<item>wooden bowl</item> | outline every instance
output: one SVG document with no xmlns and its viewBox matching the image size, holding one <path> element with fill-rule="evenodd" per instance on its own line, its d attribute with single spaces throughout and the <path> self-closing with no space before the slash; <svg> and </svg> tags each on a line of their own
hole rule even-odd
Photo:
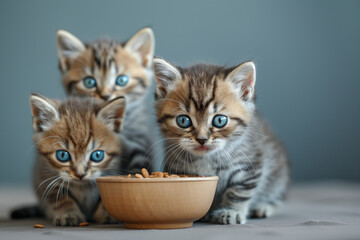
<svg viewBox="0 0 360 240">
<path fill-rule="evenodd" d="M 124 223 L 126 228 L 143 229 L 165 229 L 186 228 L 191 227 L 194 221 L 199 219 L 207 213 L 213 201 L 218 180 L 218 176 L 208 177 L 165 178 L 121 178 L 113 176 L 107 176 L 105 177 L 100 177 L 96 179 L 97 183 L 103 203 L 107 211 L 116 219 Z"/>
</svg>

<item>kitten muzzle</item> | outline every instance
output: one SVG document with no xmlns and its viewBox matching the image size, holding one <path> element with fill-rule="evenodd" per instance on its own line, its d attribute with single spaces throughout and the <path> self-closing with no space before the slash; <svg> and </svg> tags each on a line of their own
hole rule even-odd
<svg viewBox="0 0 360 240">
<path fill-rule="evenodd" d="M 205 146 L 202 145 L 197 147 L 196 146 L 195 150 L 209 150 L 209 148 Z"/>
<path fill-rule="evenodd" d="M 83 178 L 84 176 L 85 178 L 86 174 L 79 174 L 75 172 L 74 171 L 74 175 L 78 178 L 80 179 L 78 180 L 82 180 Z"/>
</svg>

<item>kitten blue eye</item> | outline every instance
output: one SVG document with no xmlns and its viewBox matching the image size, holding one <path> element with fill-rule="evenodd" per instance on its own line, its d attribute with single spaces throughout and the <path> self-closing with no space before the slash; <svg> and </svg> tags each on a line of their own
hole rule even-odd
<svg viewBox="0 0 360 240">
<path fill-rule="evenodd" d="M 90 161 L 91 160 L 95 162 L 99 162 L 103 160 L 104 156 L 104 151 L 100 150 L 97 150 L 93 152 L 92 153 L 90 157 Z"/>
<path fill-rule="evenodd" d="M 221 115 L 216 115 L 213 119 L 212 123 L 213 125 L 214 126 L 218 128 L 221 128 L 225 126 L 228 120 L 227 116 Z"/>
<path fill-rule="evenodd" d="M 67 151 L 63 150 L 58 150 L 57 152 L 56 150 L 56 155 L 57 159 L 61 162 L 66 162 L 70 160 L 70 155 Z"/>
<path fill-rule="evenodd" d="M 94 78 L 90 77 L 87 77 L 83 79 L 83 83 L 85 87 L 90 89 L 91 88 L 96 87 L 96 80 Z"/>
<path fill-rule="evenodd" d="M 126 75 L 119 75 L 116 79 L 116 84 L 120 86 L 124 86 L 127 85 L 128 81 L 129 81 L 129 77 Z"/>
<path fill-rule="evenodd" d="M 177 117 L 176 120 L 177 123 L 179 127 L 183 128 L 187 128 L 191 126 L 192 124 L 191 120 L 188 116 L 184 115 L 181 115 Z"/>
</svg>

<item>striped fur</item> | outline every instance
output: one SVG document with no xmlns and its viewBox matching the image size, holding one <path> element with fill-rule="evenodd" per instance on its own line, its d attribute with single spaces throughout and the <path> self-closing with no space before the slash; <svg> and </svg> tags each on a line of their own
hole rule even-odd
<svg viewBox="0 0 360 240">
<path fill-rule="evenodd" d="M 114 222 L 101 203 L 95 180 L 96 177 L 117 172 L 120 162 L 121 144 L 117 136 L 122 124 L 125 110 L 125 99 L 120 97 L 106 103 L 92 98 L 71 98 L 64 102 L 59 102 L 34 94 L 30 99 L 33 117 L 34 134 L 33 138 L 37 151 L 36 162 L 34 170 L 34 188 L 44 214 L 57 226 L 75 226 L 84 221 L 95 221 L 101 223 Z M 105 157 L 101 162 L 90 161 L 90 154 L 96 150 L 101 150 L 105 152 Z M 66 162 L 59 161 L 56 156 L 57 150 L 67 150 L 71 156 L 71 160 Z"/>
<path fill-rule="evenodd" d="M 127 103 L 126 115 L 123 134 L 123 139 L 122 169 L 127 169 L 136 171 L 143 166 L 153 170 L 156 162 L 154 148 L 150 149 L 152 142 L 156 141 L 156 136 L 159 135 L 156 123 L 151 110 L 152 104 L 149 96 L 153 81 L 152 63 L 155 43 L 153 32 L 150 28 L 143 28 L 126 42 L 122 43 L 106 39 L 99 40 L 85 44 L 68 32 L 61 30 L 57 32 L 57 42 L 60 68 L 62 75 L 63 84 L 69 95 L 92 96 L 99 99 L 110 100 L 118 96 L 125 96 Z M 116 78 L 120 75 L 125 75 L 129 77 L 129 83 L 123 87 L 116 85 Z M 96 87 L 90 89 L 85 87 L 83 79 L 90 76 L 96 80 Z"/>
<path fill-rule="evenodd" d="M 226 68 L 208 65 L 198 65 L 188 68 L 182 68 L 173 66 L 162 59 L 154 59 L 155 76 L 157 81 L 156 92 L 156 106 L 158 122 L 166 140 L 164 170 L 174 173 L 209 175 L 219 175 L 219 181 L 214 202 L 210 211 L 203 220 L 215 223 L 226 224 L 244 224 L 247 217 L 266 217 L 271 215 L 276 207 L 282 202 L 289 180 L 288 160 L 282 146 L 255 110 L 255 66 L 251 61 L 232 68 Z M 185 115 L 191 118 L 192 126 L 183 129 L 177 124 L 176 119 L 178 115 Z M 228 117 L 225 127 L 215 127 L 212 123 L 215 116 L 220 114 Z"/>
</svg>

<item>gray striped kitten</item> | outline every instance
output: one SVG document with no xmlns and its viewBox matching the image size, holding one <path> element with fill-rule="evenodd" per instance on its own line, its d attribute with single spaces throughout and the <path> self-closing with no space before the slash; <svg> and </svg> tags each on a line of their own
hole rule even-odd
<svg viewBox="0 0 360 240">
<path fill-rule="evenodd" d="M 95 181 L 96 177 L 110 173 L 119 166 L 121 150 L 121 144 L 117 136 L 122 128 L 125 111 L 125 99 L 121 97 L 105 102 L 91 98 L 70 98 L 63 102 L 48 99 L 39 95 L 33 94 L 30 99 L 33 117 L 34 139 L 37 152 L 34 170 L 34 188 L 41 205 L 42 212 L 57 226 L 76 226 L 83 221 L 94 221 L 98 223 L 114 223 L 115 221 L 104 208 Z"/>
<path fill-rule="evenodd" d="M 176 67 L 161 59 L 154 59 L 155 78 L 157 82 L 155 98 L 158 122 L 166 141 L 164 169 L 173 173 L 209 175 L 219 175 L 219 181 L 214 201 L 210 211 L 202 220 L 214 223 L 227 224 L 245 224 L 247 217 L 261 218 L 270 216 L 283 200 L 289 181 L 289 165 L 284 149 L 269 128 L 256 112 L 255 101 L 255 82 L 256 78 L 255 65 L 251 62 L 246 62 L 235 67 L 230 68 L 208 65 L 197 65 L 187 68 Z"/>
<path fill-rule="evenodd" d="M 151 117 L 152 102 L 151 91 L 153 80 L 153 74 L 152 65 L 155 42 L 153 32 L 150 28 L 143 28 L 130 38 L 127 42 L 123 43 L 107 39 L 99 40 L 85 44 L 77 38 L 68 32 L 60 29 L 57 33 L 57 41 L 58 53 L 63 85 L 69 95 L 91 96 L 96 98 L 103 99 L 107 101 L 119 96 L 125 96 L 127 103 L 126 115 L 123 133 L 123 159 L 121 169 L 126 170 L 138 171 L 142 167 L 147 167 L 151 172 L 154 168 L 155 162 L 155 153 L 154 149 L 150 149 L 151 144 L 159 133 L 158 133 L 155 119 Z"/>
</svg>

